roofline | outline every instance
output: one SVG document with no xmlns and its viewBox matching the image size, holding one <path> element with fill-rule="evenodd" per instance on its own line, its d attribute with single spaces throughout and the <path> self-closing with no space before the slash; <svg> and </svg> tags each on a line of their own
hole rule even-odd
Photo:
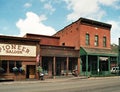
<svg viewBox="0 0 120 92">
<path fill-rule="evenodd" d="M 95 20 L 84 18 L 80 17 L 82 18 L 79 18 L 80 22 L 82 23 L 86 23 L 96 25 L 103 27 L 108 28 L 110 29 L 112 26 L 112 25 L 107 23 L 101 22 Z"/>
<path fill-rule="evenodd" d="M 81 22 L 79 23 L 85 23 L 89 24 L 96 25 L 107 28 L 111 29 L 112 25 L 107 23 L 96 21 L 94 20 L 81 17 L 82 18 L 80 18 L 77 20 L 66 26 L 62 29 L 55 33 L 54 35 L 58 33 L 69 26 L 79 21 Z"/>
<path fill-rule="evenodd" d="M 57 47 L 66 48 L 70 48 L 75 49 L 75 47 L 73 46 L 66 46 L 54 45 L 50 45 L 40 44 L 40 46 L 48 46 Z"/>
<path fill-rule="evenodd" d="M 13 40 L 17 40 L 22 41 L 20 40 L 25 41 L 36 42 L 40 42 L 40 39 L 36 39 L 28 38 L 20 37 L 10 36 L 0 35 L 0 39 L 4 39 L 8 40 L 6 39 Z"/>
<path fill-rule="evenodd" d="M 60 37 L 50 36 L 37 34 L 26 33 L 24 37 L 28 35 L 37 36 L 45 37 L 49 38 L 53 38 L 60 39 Z"/>
</svg>

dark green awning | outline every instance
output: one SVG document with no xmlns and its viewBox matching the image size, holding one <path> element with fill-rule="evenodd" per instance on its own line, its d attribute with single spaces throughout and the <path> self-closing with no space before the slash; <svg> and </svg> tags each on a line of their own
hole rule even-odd
<svg viewBox="0 0 120 92">
<path fill-rule="evenodd" d="M 80 55 L 95 55 L 99 56 L 97 55 L 104 56 L 118 56 L 118 53 L 115 52 L 110 49 L 103 49 L 95 48 L 91 48 L 81 47 L 80 50 Z"/>
</svg>

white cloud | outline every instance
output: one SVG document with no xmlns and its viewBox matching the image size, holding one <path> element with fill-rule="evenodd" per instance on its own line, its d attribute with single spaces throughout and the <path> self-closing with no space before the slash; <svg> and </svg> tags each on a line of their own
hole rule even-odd
<svg viewBox="0 0 120 92">
<path fill-rule="evenodd" d="M 68 13 L 67 19 L 70 20 L 75 20 L 81 17 L 81 16 L 84 17 L 99 18 L 100 18 L 105 14 L 104 11 L 101 10 L 100 12 L 100 8 L 97 1 L 99 0 L 91 0 L 93 1 L 89 0 L 65 0 L 68 6 L 67 8 L 70 10 L 72 10 L 72 11 L 69 15 Z"/>
<path fill-rule="evenodd" d="M 44 21 L 47 19 L 45 15 L 38 16 L 38 15 L 32 12 L 27 12 L 26 15 L 26 19 L 19 19 L 19 20 L 16 24 L 17 28 L 18 27 L 20 31 L 20 36 L 22 36 L 26 34 L 27 33 L 32 33 L 46 35 L 52 35 L 56 32 L 55 29 L 49 26 L 44 25 L 43 22 Z"/>
<path fill-rule="evenodd" d="M 55 8 L 53 8 L 53 7 L 50 3 L 46 3 L 44 6 L 44 8 L 50 12 L 51 15 L 55 10 Z"/>
<path fill-rule="evenodd" d="M 40 2 L 45 2 L 47 0 L 40 0 Z"/>
<path fill-rule="evenodd" d="M 101 5 L 110 6 L 118 7 L 117 2 L 120 0 L 91 0 L 93 1 L 89 0 L 63 0 L 66 2 L 67 6 L 68 9 L 72 11 L 71 13 L 67 15 L 67 20 L 69 21 L 73 20 L 73 21 L 81 17 L 86 17 L 93 18 L 98 20 L 102 18 L 106 13 L 106 11 L 102 9 Z"/>
<path fill-rule="evenodd" d="M 108 23 L 112 24 L 111 35 L 111 43 L 115 43 L 118 44 L 118 38 L 120 38 L 120 27 L 119 29 L 120 22 L 116 21 L 108 21 Z"/>
<path fill-rule="evenodd" d="M 98 0 L 98 2 L 104 5 L 111 6 L 117 5 L 116 4 L 120 1 L 118 0 Z"/>
<path fill-rule="evenodd" d="M 32 4 L 30 3 L 25 3 L 24 6 L 26 8 L 28 8 L 32 6 Z"/>
</svg>

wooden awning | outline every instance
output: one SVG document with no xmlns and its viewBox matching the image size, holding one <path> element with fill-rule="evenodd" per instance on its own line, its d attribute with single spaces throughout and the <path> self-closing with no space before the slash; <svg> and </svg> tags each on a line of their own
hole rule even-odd
<svg viewBox="0 0 120 92">
<path fill-rule="evenodd" d="M 102 56 L 118 56 L 118 53 L 116 53 L 110 49 L 103 49 L 95 48 L 91 48 L 81 47 L 80 50 L 80 55 L 95 55 L 99 56 L 97 55 Z"/>
</svg>

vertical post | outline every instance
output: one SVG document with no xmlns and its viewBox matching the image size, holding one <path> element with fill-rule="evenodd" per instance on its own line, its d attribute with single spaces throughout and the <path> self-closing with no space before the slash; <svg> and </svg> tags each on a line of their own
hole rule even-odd
<svg viewBox="0 0 120 92">
<path fill-rule="evenodd" d="M 118 60 L 119 57 L 117 55 L 116 60 L 116 67 L 119 67 L 119 58 Z M 119 75 L 119 71 L 118 73 L 115 74 Z"/>
<path fill-rule="evenodd" d="M 68 76 L 68 72 L 69 68 L 68 70 L 69 64 L 69 58 L 67 56 L 66 65 L 66 76 Z"/>
<path fill-rule="evenodd" d="M 78 70 L 77 68 L 78 72 L 78 76 L 80 73 L 80 57 L 78 57 L 78 68 L 77 66 Z"/>
<path fill-rule="evenodd" d="M 53 60 L 53 77 L 55 80 L 56 71 L 56 67 L 55 69 L 56 64 L 56 60 L 54 55 Z"/>
<path fill-rule="evenodd" d="M 42 68 L 42 56 L 40 56 L 40 62 L 39 63 Z"/>
<path fill-rule="evenodd" d="M 117 66 L 119 66 L 119 62 L 118 55 L 116 58 Z"/>
<path fill-rule="evenodd" d="M 88 55 L 86 55 L 86 76 L 88 79 Z"/>
<path fill-rule="evenodd" d="M 36 49 L 37 47 L 36 56 L 36 71 L 37 69 L 37 68 L 40 62 L 41 62 L 40 59 L 40 47 L 39 43 L 36 43 Z M 39 79 L 39 74 L 37 70 L 35 75 L 36 77 L 36 79 Z"/>
<path fill-rule="evenodd" d="M 80 75 L 83 73 L 82 68 L 83 61 L 82 60 L 80 56 Z"/>
<path fill-rule="evenodd" d="M 110 75 L 110 57 L 108 57 L 108 71 Z"/>
<path fill-rule="evenodd" d="M 99 77 L 100 68 L 99 70 L 99 56 L 97 56 L 97 71 Z"/>
</svg>

